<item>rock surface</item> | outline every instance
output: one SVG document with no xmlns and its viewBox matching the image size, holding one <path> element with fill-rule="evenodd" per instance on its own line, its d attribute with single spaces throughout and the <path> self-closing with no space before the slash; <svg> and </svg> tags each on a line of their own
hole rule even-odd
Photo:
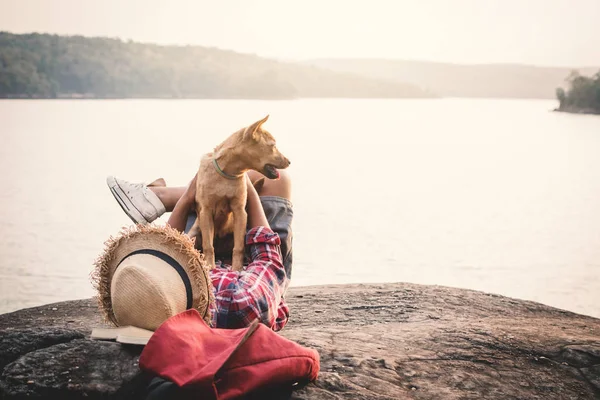
<svg viewBox="0 0 600 400">
<path fill-rule="evenodd" d="M 281 335 L 320 351 L 321 371 L 318 381 L 292 393 L 295 399 L 467 399 L 491 398 L 506 399 L 600 399 L 600 320 L 534 303 L 462 289 L 406 284 L 300 287 L 290 289 L 287 297 L 293 316 Z M 147 379 L 138 369 L 139 348 L 86 339 L 93 327 L 102 325 L 94 300 L 80 300 L 27 309 L 0 316 L 0 398 L 11 399 L 30 397 L 72 399 L 143 399 Z"/>
</svg>

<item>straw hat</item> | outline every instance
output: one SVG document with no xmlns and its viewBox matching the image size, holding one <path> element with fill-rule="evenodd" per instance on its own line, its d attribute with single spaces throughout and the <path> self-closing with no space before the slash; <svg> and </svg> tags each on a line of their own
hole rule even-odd
<svg viewBox="0 0 600 400">
<path fill-rule="evenodd" d="M 124 228 L 117 237 L 112 237 L 106 242 L 104 251 L 95 262 L 92 280 L 98 293 L 99 306 L 106 320 L 117 326 L 132 326 L 154 331 L 163 322 L 170 317 L 191 308 L 197 309 L 205 321 L 210 324 L 210 305 L 213 301 L 212 285 L 204 258 L 194 247 L 193 241 L 187 236 L 168 226 L 138 225 L 129 228 Z"/>
</svg>

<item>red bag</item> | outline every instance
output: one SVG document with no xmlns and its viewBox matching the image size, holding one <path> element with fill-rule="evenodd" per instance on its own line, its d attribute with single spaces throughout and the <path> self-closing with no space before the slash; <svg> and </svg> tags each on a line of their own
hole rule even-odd
<svg viewBox="0 0 600 400">
<path fill-rule="evenodd" d="M 305 348 L 277 334 L 270 329 L 256 321 L 247 328 L 241 329 L 212 329 L 203 320 L 196 310 L 191 309 L 170 318 L 159 327 L 150 339 L 141 355 L 139 364 L 141 369 L 173 382 L 180 387 L 185 387 L 197 393 L 203 398 L 225 400 L 237 397 L 268 386 L 278 386 L 316 380 L 320 366 L 318 353 L 314 350 Z"/>
</svg>

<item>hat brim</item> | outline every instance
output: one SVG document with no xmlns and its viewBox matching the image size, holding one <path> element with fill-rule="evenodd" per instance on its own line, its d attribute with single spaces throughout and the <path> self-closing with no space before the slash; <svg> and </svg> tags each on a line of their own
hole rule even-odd
<svg viewBox="0 0 600 400">
<path fill-rule="evenodd" d="M 191 282 L 192 290 L 192 308 L 196 309 L 207 323 L 211 324 L 210 306 L 214 299 L 212 287 L 207 265 L 202 254 L 195 249 L 193 239 L 169 226 L 139 225 L 123 228 L 116 237 L 111 237 L 106 241 L 104 250 L 94 263 L 94 269 L 91 274 L 92 282 L 96 290 L 99 307 L 106 321 L 118 326 L 113 310 L 111 295 L 111 284 L 114 273 L 121 261 L 136 250 L 145 249 L 155 250 L 165 253 L 178 262 L 187 274 Z"/>
</svg>

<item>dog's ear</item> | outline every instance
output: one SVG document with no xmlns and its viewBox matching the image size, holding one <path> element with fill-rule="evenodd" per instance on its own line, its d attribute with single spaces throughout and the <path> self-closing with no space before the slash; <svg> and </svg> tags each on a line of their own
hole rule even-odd
<svg viewBox="0 0 600 400">
<path fill-rule="evenodd" d="M 263 124 L 268 120 L 269 116 L 268 114 L 267 116 L 260 120 L 247 127 L 244 133 L 244 139 L 248 139 L 252 138 L 256 140 L 258 140 L 258 138 L 257 133 L 262 125 Z"/>
</svg>

